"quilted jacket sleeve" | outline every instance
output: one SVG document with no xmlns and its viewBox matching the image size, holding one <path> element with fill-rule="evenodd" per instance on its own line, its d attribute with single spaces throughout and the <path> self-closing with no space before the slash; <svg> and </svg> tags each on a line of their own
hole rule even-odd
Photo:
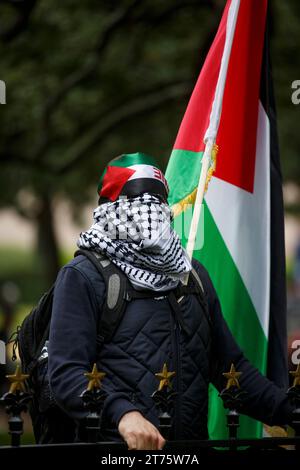
<svg viewBox="0 0 300 470">
<path fill-rule="evenodd" d="M 49 342 L 49 362 L 48 369 L 51 389 L 58 404 L 71 418 L 79 420 L 86 416 L 80 395 L 87 388 L 87 379 L 83 374 L 90 371 L 93 364 L 96 360 L 96 349 L 97 319 L 99 307 L 93 286 L 87 276 L 74 265 L 68 265 L 59 272 L 55 290 Z M 116 425 L 125 413 L 137 408 L 121 393 L 110 391 L 104 406 L 104 416 Z M 97 296 L 104 299 L 105 293 L 104 281 L 102 284 L 103 292 Z"/>
</svg>

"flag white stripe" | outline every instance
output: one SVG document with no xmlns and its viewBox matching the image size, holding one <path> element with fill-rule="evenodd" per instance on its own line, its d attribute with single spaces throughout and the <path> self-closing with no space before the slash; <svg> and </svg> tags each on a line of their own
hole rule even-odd
<svg viewBox="0 0 300 470">
<path fill-rule="evenodd" d="M 257 135 L 254 192 L 250 193 L 220 179 L 213 177 L 209 186 L 205 199 L 211 212 L 215 222 L 249 293 L 266 338 L 268 339 L 270 295 L 270 126 L 268 118 L 263 107 L 259 102 L 258 128 Z M 239 312 L 242 318 L 244 312 Z"/>
<path fill-rule="evenodd" d="M 155 175 L 155 169 L 152 165 L 142 164 L 138 164 L 136 165 L 132 165 L 127 168 L 134 170 L 136 172 L 131 176 L 130 176 L 129 180 L 132 180 L 140 178 L 149 178 L 158 179 Z"/>
</svg>

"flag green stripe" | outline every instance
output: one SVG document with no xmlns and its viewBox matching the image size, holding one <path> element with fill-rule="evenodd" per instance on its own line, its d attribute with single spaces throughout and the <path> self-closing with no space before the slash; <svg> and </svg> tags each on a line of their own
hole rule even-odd
<svg viewBox="0 0 300 470">
<path fill-rule="evenodd" d="M 251 299 L 240 275 L 209 210 L 205 203 L 204 226 L 204 244 L 203 249 L 195 253 L 195 257 L 201 261 L 207 269 L 214 284 L 221 303 L 223 314 L 237 342 L 240 346 L 249 360 L 254 365 L 262 372 L 266 373 L 267 347 L 267 340 L 262 329 Z M 224 409 L 216 390 L 212 389 L 210 396 L 210 408 L 209 427 L 210 435 L 214 438 L 221 437 L 219 433 L 223 431 L 224 438 L 227 434 Z M 249 418 L 243 417 L 239 433 L 239 437 L 261 437 L 262 424 Z M 223 425 L 219 426 L 222 419 Z M 219 281 L 222 276 L 222 282 Z"/>
<path fill-rule="evenodd" d="M 264 373 L 266 368 L 267 342 L 251 299 L 240 275 L 209 210 L 206 203 L 204 203 L 204 244 L 200 250 L 195 250 L 194 255 L 207 269 L 214 285 L 221 303 L 223 314 L 236 340 L 251 363 Z M 210 392 L 210 407 L 209 424 L 210 438 L 217 438 L 227 437 L 228 433 L 226 428 L 225 415 L 222 402 L 213 386 Z M 241 421 L 241 427 L 239 431 L 239 437 L 256 437 L 261 436 L 261 424 L 244 416 Z M 191 216 L 189 208 L 184 217 L 190 220 Z M 178 231 L 179 220 L 175 220 L 175 227 Z M 182 244 L 186 244 L 187 233 L 185 229 L 185 236 Z"/>
<path fill-rule="evenodd" d="M 172 152 L 165 176 L 168 182 L 170 189 L 168 200 L 170 205 L 172 205 L 180 201 L 192 192 L 198 185 L 199 177 L 201 169 L 201 164 L 203 152 L 193 152 L 191 151 L 174 149 Z"/>
<path fill-rule="evenodd" d="M 222 306 L 223 313 L 235 338 L 240 346 L 243 348 L 249 360 L 263 372 L 265 366 L 267 350 L 267 340 L 265 336 L 249 294 L 234 262 L 217 227 L 206 203 L 204 203 L 204 208 L 205 212 L 204 217 L 205 222 L 204 227 L 204 245 L 202 249 L 194 252 L 194 256 L 206 267 L 214 284 Z M 249 332 L 256 332 L 254 338 Z M 239 314 L 235 314 L 238 310 Z"/>
</svg>

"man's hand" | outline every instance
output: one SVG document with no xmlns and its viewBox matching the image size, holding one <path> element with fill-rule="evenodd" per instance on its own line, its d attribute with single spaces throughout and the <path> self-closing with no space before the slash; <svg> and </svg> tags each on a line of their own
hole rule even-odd
<svg viewBox="0 0 300 470">
<path fill-rule="evenodd" d="M 137 411 L 130 411 L 121 418 L 118 428 L 120 434 L 128 445 L 129 450 L 157 450 L 162 449 L 165 443 L 165 440 L 154 425 L 143 417 L 142 414 Z"/>
</svg>

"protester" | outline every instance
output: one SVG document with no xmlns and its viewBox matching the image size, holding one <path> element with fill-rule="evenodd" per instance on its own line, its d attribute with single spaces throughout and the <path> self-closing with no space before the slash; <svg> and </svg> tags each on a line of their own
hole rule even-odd
<svg viewBox="0 0 300 470">
<path fill-rule="evenodd" d="M 167 203 L 168 185 L 162 173 L 152 158 L 140 153 L 122 155 L 109 163 L 98 186 L 99 204 L 94 213 L 94 222 L 90 229 L 80 234 L 78 247 L 104 256 L 125 275 L 134 291 L 148 294 L 148 298 L 129 300 L 120 322 L 111 340 L 103 344 L 100 350 L 97 346 L 97 325 L 107 294 L 105 284 L 98 271 L 84 255 L 77 256 L 60 271 L 55 288 L 49 344 L 49 376 L 51 389 L 57 403 L 77 424 L 79 440 L 81 425 L 86 415 L 80 395 L 87 387 L 87 379 L 84 374 L 90 371 L 94 362 L 106 375 L 103 380 L 103 388 L 108 394 L 104 408 L 102 434 L 106 440 L 126 441 L 130 449 L 161 449 L 165 442 L 158 430 L 158 415 L 151 396 L 158 385 L 156 373 L 160 372 L 164 364 L 176 374 L 173 381 L 176 394 L 171 439 L 207 439 L 208 387 L 212 382 L 219 391 L 226 385 L 222 373 L 229 371 L 232 362 L 241 374 L 240 382 L 247 395 L 245 402 L 245 414 L 271 425 L 283 425 L 290 422 L 292 409 L 285 393 L 253 367 L 245 357 L 233 337 L 223 317 L 216 292 L 205 268 L 194 259 L 191 263 L 179 239 L 171 225 L 172 217 L 171 210 Z M 190 281 L 198 276 L 203 287 L 202 298 L 195 290 L 182 296 L 180 289 L 188 273 Z"/>
</svg>

